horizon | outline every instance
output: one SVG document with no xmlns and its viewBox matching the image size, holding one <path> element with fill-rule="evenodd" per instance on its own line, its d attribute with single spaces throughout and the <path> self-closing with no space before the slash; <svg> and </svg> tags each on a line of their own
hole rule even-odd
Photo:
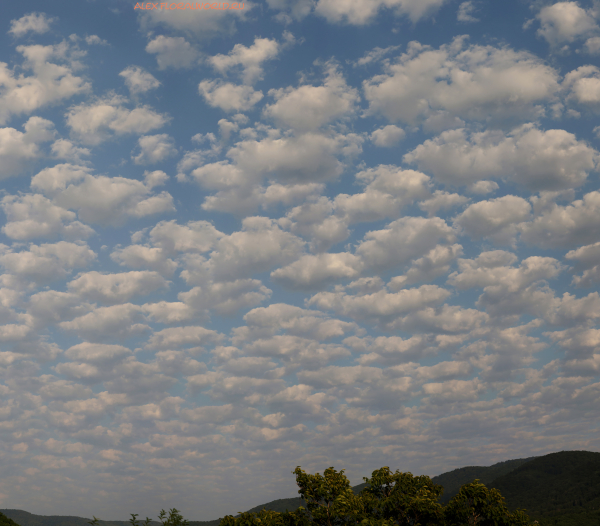
<svg viewBox="0 0 600 526">
<path fill-rule="evenodd" d="M 209 521 L 229 513 L 228 495 L 236 495 L 241 509 L 296 494 L 295 466 L 313 474 L 333 465 L 353 482 L 383 466 L 425 474 L 566 450 L 600 451 L 600 66 L 600 1 L 506 0 L 252 0 L 241 4 L 143 3 L 115 0 L 47 2 L 7 3 L 0 26 L 0 424 L 0 507 L 31 510 L 38 515 L 126 517 L 153 502 L 157 510 L 177 508 L 187 520 Z"/>
</svg>

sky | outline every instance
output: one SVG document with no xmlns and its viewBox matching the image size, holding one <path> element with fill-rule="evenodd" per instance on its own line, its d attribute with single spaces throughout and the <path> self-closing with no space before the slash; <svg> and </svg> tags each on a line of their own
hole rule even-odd
<svg viewBox="0 0 600 526">
<path fill-rule="evenodd" d="M 252 0 L 237 5 L 137 3 L 127 0 L 26 1 L 3 4 L 0 26 L 0 473 L 0 508 L 127 521 L 132 512 L 155 519 L 161 509 L 177 508 L 188 520 L 213 520 L 275 499 L 298 496 L 293 469 L 322 473 L 329 466 L 344 471 L 353 486 L 381 467 L 432 476 L 460 467 L 571 450 L 600 451 L 600 193 L 598 183 L 600 136 L 600 2 L 505 0 Z"/>
</svg>

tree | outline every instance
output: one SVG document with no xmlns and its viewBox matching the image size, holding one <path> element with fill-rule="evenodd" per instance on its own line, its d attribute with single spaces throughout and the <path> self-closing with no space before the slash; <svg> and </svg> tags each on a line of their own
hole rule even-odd
<svg viewBox="0 0 600 526">
<path fill-rule="evenodd" d="M 438 501 L 444 491 L 442 486 L 434 484 L 428 476 L 413 476 L 411 472 L 403 473 L 397 471 L 393 474 L 388 467 L 383 467 L 378 470 L 373 471 L 371 479 L 363 478 L 367 485 L 360 493 L 362 501 L 362 525 L 367 526 L 391 525 L 404 526 L 435 526 L 443 524 L 443 507 Z"/>
<path fill-rule="evenodd" d="M 162 509 L 159 515 L 159 518 L 164 526 L 189 526 L 189 521 L 183 519 L 182 515 L 180 515 L 178 509 L 172 508 L 169 513 L 169 517 L 166 519 L 166 513 L 164 509 Z M 131 514 L 132 518 L 128 521 L 134 526 L 138 526 L 138 522 L 137 518 L 138 514 Z M 98 526 L 99 519 L 93 516 L 93 521 L 87 523 L 94 526 Z M 142 526 L 148 526 L 151 521 L 151 519 L 147 517 Z"/>
<path fill-rule="evenodd" d="M 517 510 L 513 513 L 509 512 L 504 499 L 498 490 L 488 488 L 477 479 L 472 483 L 463 485 L 458 493 L 448 504 L 444 510 L 445 521 L 447 526 L 529 526 L 530 521 L 524 510 Z"/>
</svg>

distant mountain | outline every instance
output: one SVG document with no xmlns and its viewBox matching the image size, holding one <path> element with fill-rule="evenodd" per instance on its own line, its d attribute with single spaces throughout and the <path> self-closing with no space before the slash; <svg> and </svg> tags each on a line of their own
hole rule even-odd
<svg viewBox="0 0 600 526">
<path fill-rule="evenodd" d="M 498 489 L 506 500 L 508 509 L 525 508 L 530 517 L 539 520 L 540 524 L 568 526 L 600 526 L 600 453 L 584 451 L 563 451 L 539 457 L 496 479 L 488 486 Z"/>
<path fill-rule="evenodd" d="M 22 510 L 12 509 L 4 509 L 0 512 L 14 521 L 13 526 L 88 526 L 91 519 L 74 516 L 50 516 L 36 515 Z M 104 526 L 131 526 L 129 521 L 99 521 L 99 525 Z M 154 521 L 150 522 L 150 526 L 162 526 L 161 522 Z M 217 520 L 215 526 L 218 526 L 220 520 Z M 6 526 L 1 521 L 0 526 Z"/>
<path fill-rule="evenodd" d="M 456 495 L 462 485 L 473 482 L 476 479 L 487 486 L 497 478 L 507 474 L 524 464 L 538 457 L 528 457 L 528 458 L 503 461 L 487 467 L 481 466 L 470 466 L 456 469 L 452 471 L 441 474 L 432 478 L 433 483 L 444 486 L 444 492 L 440 500 L 441 503 L 446 504 Z"/>
<path fill-rule="evenodd" d="M 509 460 L 489 466 L 470 466 L 461 468 L 433 477 L 432 481 L 443 486 L 445 490 L 440 502 L 445 504 L 457 493 L 461 486 L 477 479 L 491 488 L 497 488 L 505 499 L 510 511 L 517 508 L 526 509 L 530 518 L 539 520 L 540 526 L 600 526 L 600 453 L 581 451 L 564 451 L 543 456 Z M 0 514 L 0 526 L 87 526 L 91 519 L 69 516 L 39 516 L 20 510 L 5 509 L 0 511 L 18 524 L 3 523 Z M 300 497 L 275 500 L 246 510 L 255 514 L 264 508 L 278 512 L 293 511 L 306 504 Z M 220 519 L 210 521 L 190 521 L 190 526 L 219 526 Z M 99 526 L 130 526 L 129 521 L 99 521 Z M 357 495 L 367 484 L 363 483 L 351 488 Z M 151 526 L 163 526 L 158 522 L 152 521 Z"/>
</svg>

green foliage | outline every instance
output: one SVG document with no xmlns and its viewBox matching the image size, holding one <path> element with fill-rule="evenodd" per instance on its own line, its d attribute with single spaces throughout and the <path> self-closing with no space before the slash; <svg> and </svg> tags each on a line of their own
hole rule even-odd
<svg viewBox="0 0 600 526">
<path fill-rule="evenodd" d="M 477 480 L 472 483 L 463 485 L 457 494 L 444 509 L 444 514 L 446 521 L 446 526 L 476 525 L 481 526 L 525 526 L 531 523 L 523 510 L 516 510 L 513 514 L 509 511 L 502 496 L 497 489 L 489 489 Z"/>
<path fill-rule="evenodd" d="M 425 526 L 442 524 L 443 520 L 442 506 L 438 502 L 444 487 L 434 484 L 428 476 L 414 476 L 410 473 L 391 472 L 388 466 L 372 472 L 372 479 L 364 478 L 367 485 L 361 492 L 359 496 L 362 501 L 362 507 L 361 511 L 362 519 L 361 523 L 365 526 L 388 525 L 417 525 Z"/>
<path fill-rule="evenodd" d="M 491 466 L 469 466 L 456 469 L 452 471 L 441 474 L 432 478 L 433 482 L 444 486 L 444 493 L 439 502 L 446 504 L 455 496 L 463 485 L 477 480 L 489 486 L 496 478 L 506 475 L 526 463 L 538 457 L 529 457 L 529 458 L 509 460 L 497 463 Z"/>
<path fill-rule="evenodd" d="M 11 519 L 4 515 L 4 514 L 0 512 L 0 526 L 19 526 L 18 524 Z"/>
<path fill-rule="evenodd" d="M 180 515 L 178 509 L 172 508 L 169 513 L 169 517 L 166 519 L 166 513 L 164 509 L 160 511 L 159 518 L 164 526 L 189 526 L 189 521 L 183 519 L 182 515 Z M 137 519 L 138 514 L 131 514 L 131 518 L 128 522 L 133 526 L 138 526 L 139 522 Z M 93 516 L 93 521 L 89 521 L 88 524 L 95 526 L 99 526 L 99 519 Z M 147 517 L 142 526 L 148 526 L 152 520 Z"/>
</svg>

